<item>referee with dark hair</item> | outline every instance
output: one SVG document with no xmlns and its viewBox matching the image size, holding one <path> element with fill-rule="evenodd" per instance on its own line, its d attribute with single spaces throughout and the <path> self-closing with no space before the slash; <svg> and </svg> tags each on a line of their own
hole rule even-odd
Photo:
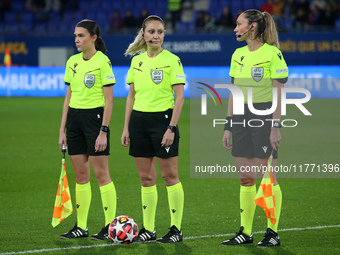
<svg viewBox="0 0 340 255">
<path fill-rule="evenodd" d="M 98 181 L 100 188 L 102 202 L 105 219 L 105 225 L 99 233 L 92 235 L 92 239 L 97 240 L 101 240 L 108 239 L 108 226 L 115 217 L 116 211 L 116 190 L 110 176 L 109 169 L 108 157 L 110 149 L 110 132 L 109 125 L 112 112 L 113 102 L 113 93 L 112 88 L 115 83 L 115 78 L 113 74 L 111 62 L 105 54 L 106 50 L 104 41 L 100 36 L 100 31 L 96 22 L 91 20 L 82 20 L 76 26 L 74 31 L 76 48 L 81 52 L 72 56 L 67 61 L 64 80 L 67 85 L 67 91 L 64 103 L 60 130 L 59 141 L 60 149 L 67 146 L 76 176 L 76 195 L 77 221 L 74 227 L 68 232 L 59 237 L 63 239 L 76 238 L 85 238 L 89 236 L 87 225 L 87 221 L 92 195 L 90 181 L 90 165 L 91 165 Z"/>
</svg>

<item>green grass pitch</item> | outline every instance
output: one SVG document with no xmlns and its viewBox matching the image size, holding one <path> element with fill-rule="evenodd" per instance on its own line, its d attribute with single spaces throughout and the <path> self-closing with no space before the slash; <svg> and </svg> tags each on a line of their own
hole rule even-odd
<svg viewBox="0 0 340 255">
<path fill-rule="evenodd" d="M 287 178 L 279 180 L 283 194 L 283 202 L 279 230 L 282 246 L 272 249 L 260 249 L 253 245 L 241 247 L 223 247 L 219 244 L 239 229 L 239 179 L 208 179 L 190 178 L 189 99 L 186 100 L 179 125 L 181 133 L 180 152 L 180 176 L 185 192 L 185 206 L 182 228 L 185 239 L 181 244 L 137 244 L 112 246 L 110 241 L 98 242 L 89 239 L 81 240 L 60 240 L 59 235 L 69 230 L 76 221 L 75 213 L 54 229 L 50 224 L 61 165 L 61 153 L 58 148 L 58 137 L 63 98 L 0 98 L 0 167 L 1 171 L 0 188 L 0 254 L 34 253 L 53 254 L 288 254 L 340 254 L 340 244 L 338 240 L 340 232 L 340 184 L 338 178 Z M 329 100 L 313 99 L 305 105 L 314 116 L 306 117 L 294 107 L 288 109 L 292 117 L 299 120 L 299 127 L 282 129 L 282 142 L 279 163 L 287 164 L 292 162 L 298 164 L 339 164 L 339 143 L 338 132 L 340 124 L 339 112 L 340 100 Z M 140 198 L 140 185 L 133 158 L 128 155 L 128 149 L 120 145 L 120 138 L 123 127 L 125 99 L 119 98 L 114 100 L 114 108 L 110 125 L 112 132 L 111 142 L 110 171 L 116 187 L 118 199 L 117 206 L 117 215 L 127 215 L 134 218 L 141 228 L 142 212 Z M 170 222 L 166 189 L 159 173 L 157 184 L 159 196 L 156 218 L 157 235 L 162 236 L 167 232 Z M 92 172 L 91 180 L 93 193 L 88 224 L 90 235 L 97 232 L 103 227 L 104 221 L 98 185 Z M 266 227 L 266 219 L 262 209 L 257 208 L 253 227 L 255 243 L 261 240 Z M 75 206 L 75 178 L 69 155 L 66 159 L 68 177 L 73 202 Z M 231 160 L 230 152 L 226 152 L 226 156 Z"/>
</svg>

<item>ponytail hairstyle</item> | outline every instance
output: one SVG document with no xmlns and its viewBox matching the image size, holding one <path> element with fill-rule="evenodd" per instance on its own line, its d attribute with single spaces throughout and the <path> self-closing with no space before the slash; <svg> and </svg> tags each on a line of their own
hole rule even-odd
<svg viewBox="0 0 340 255">
<path fill-rule="evenodd" d="M 275 46 L 275 47 L 279 48 L 278 32 L 277 31 L 275 23 L 271 15 L 267 12 L 262 12 L 258 10 L 254 9 L 249 9 L 251 10 L 244 11 L 243 13 L 248 21 L 248 24 L 256 23 L 257 25 L 257 29 L 255 32 L 255 39 L 258 38 L 264 43 Z"/>
<path fill-rule="evenodd" d="M 145 52 L 147 49 L 147 44 L 143 37 L 141 31 L 145 32 L 146 27 L 148 22 L 151 21 L 158 21 L 162 23 L 164 27 L 164 22 L 160 17 L 155 15 L 151 15 L 144 19 L 141 29 L 138 32 L 134 40 L 128 47 L 124 54 L 126 56 L 130 55 L 131 56 Z"/>
<path fill-rule="evenodd" d="M 76 27 L 80 27 L 84 28 L 89 32 L 91 36 L 96 35 L 97 35 L 97 38 L 95 42 L 95 48 L 97 51 L 101 51 L 102 53 L 106 54 L 107 50 L 106 49 L 104 40 L 100 37 L 100 29 L 97 23 L 94 21 L 87 19 L 85 19 L 77 23 Z"/>
</svg>

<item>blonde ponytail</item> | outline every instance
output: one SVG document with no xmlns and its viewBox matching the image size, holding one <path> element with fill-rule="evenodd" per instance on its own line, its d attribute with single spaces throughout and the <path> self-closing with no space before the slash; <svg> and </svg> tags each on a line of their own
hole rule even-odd
<svg viewBox="0 0 340 255">
<path fill-rule="evenodd" d="M 267 12 L 262 12 L 258 10 L 254 9 L 251 9 L 244 12 L 243 13 L 248 21 L 248 24 L 257 23 L 257 28 L 254 39 L 258 38 L 264 43 L 275 46 L 275 47 L 279 48 L 278 32 L 277 31 L 275 23 L 271 15 Z"/>
<path fill-rule="evenodd" d="M 143 32 L 143 29 L 141 29 L 137 34 L 134 40 L 129 46 L 125 53 L 123 54 L 126 56 L 130 55 L 131 56 L 145 52 L 147 48 L 147 45 L 141 33 L 142 30 Z"/>
<path fill-rule="evenodd" d="M 262 34 L 263 42 L 267 43 L 267 44 L 275 46 L 278 48 L 280 47 L 279 43 L 278 34 L 275 22 L 271 15 L 267 12 L 263 12 L 263 14 L 265 21 L 266 27 Z"/>
</svg>

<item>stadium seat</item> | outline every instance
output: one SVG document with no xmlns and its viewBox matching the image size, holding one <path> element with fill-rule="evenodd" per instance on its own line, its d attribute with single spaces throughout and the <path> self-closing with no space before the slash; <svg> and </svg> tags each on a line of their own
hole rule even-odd
<svg viewBox="0 0 340 255">
<path fill-rule="evenodd" d="M 34 19 L 34 16 L 32 12 L 26 11 L 21 13 L 20 14 L 20 18 L 22 23 L 33 23 Z"/>
<path fill-rule="evenodd" d="M 12 1 L 11 6 L 11 10 L 16 12 L 20 12 L 25 10 L 25 1 L 20 1 L 16 0 L 18 1 Z"/>
<path fill-rule="evenodd" d="M 38 25 L 34 28 L 34 30 L 35 32 L 39 34 L 39 33 L 43 33 L 43 32 L 47 31 L 47 25 L 45 24 L 40 24 Z"/>
<path fill-rule="evenodd" d="M 162 0 L 164 1 L 159 1 L 158 4 L 158 9 L 159 9 L 165 12 L 168 10 L 168 6 L 167 1 L 166 1 Z"/>
<path fill-rule="evenodd" d="M 256 9 L 259 9 L 261 5 L 265 3 L 267 1 L 265 0 L 255 0 L 255 5 Z"/>
<path fill-rule="evenodd" d="M 254 0 L 243 0 L 243 7 L 245 10 L 252 9 L 256 8 L 256 6 L 254 2 L 252 1 Z"/>
<path fill-rule="evenodd" d="M 29 22 L 21 22 L 20 26 L 20 30 L 24 33 L 26 32 L 30 32 L 31 31 L 33 27 L 33 23 Z"/>
<path fill-rule="evenodd" d="M 81 1 L 79 1 L 79 10 L 83 10 L 86 11 L 90 9 L 91 9 L 91 7 L 93 4 L 93 2 L 86 0 L 85 1 L 83 0 Z"/>
<path fill-rule="evenodd" d="M 195 30 L 195 24 L 192 22 L 179 22 L 177 25 L 177 33 L 180 34 L 190 34 L 194 32 Z"/>
<path fill-rule="evenodd" d="M 335 25 L 336 31 L 340 32 L 340 18 L 338 18 L 335 23 Z"/>
<path fill-rule="evenodd" d="M 243 4 L 241 1 L 233 1 L 230 5 L 232 13 L 236 12 L 240 9 L 244 9 Z"/>
<path fill-rule="evenodd" d="M 283 28 L 288 29 L 292 28 L 293 26 L 293 20 L 289 18 L 283 18 L 280 20 L 280 24 Z"/>
<path fill-rule="evenodd" d="M 20 32 L 20 27 L 19 23 L 9 23 L 11 24 L 7 24 L 6 27 L 6 31 L 9 33 L 16 33 Z"/>
<path fill-rule="evenodd" d="M 5 24 L 9 24 L 17 22 L 18 16 L 17 12 L 9 11 L 7 12 L 5 12 L 4 16 L 4 20 Z"/>
<path fill-rule="evenodd" d="M 94 20 L 94 22 L 97 18 L 97 16 L 96 12 L 95 12 L 91 10 L 83 14 L 83 19 L 87 19 Z"/>
<path fill-rule="evenodd" d="M 226 6 L 230 6 L 232 1 L 233 0 L 221 0 L 221 4 L 223 7 Z"/>
</svg>

